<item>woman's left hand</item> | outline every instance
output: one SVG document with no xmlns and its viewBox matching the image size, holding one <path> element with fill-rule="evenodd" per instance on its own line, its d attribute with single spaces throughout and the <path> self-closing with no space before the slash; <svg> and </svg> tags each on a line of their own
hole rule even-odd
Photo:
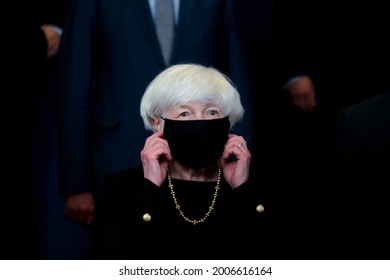
<svg viewBox="0 0 390 280">
<path fill-rule="evenodd" d="M 243 137 L 234 134 L 230 134 L 223 153 L 220 159 L 220 163 L 222 168 L 224 177 L 227 182 L 232 188 L 236 188 L 241 185 L 248 180 L 249 176 L 249 170 L 251 158 L 251 154 L 247 147 L 247 143 Z"/>
</svg>

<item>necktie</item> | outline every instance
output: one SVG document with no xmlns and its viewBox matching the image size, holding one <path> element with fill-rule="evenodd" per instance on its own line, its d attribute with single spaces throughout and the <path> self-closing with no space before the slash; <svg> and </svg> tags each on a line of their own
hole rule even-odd
<svg viewBox="0 0 390 280">
<path fill-rule="evenodd" d="M 172 0 L 156 0 L 156 17 L 155 21 L 157 34 L 160 44 L 161 49 L 166 65 L 169 65 L 170 57 L 172 49 L 173 42 L 174 36 L 174 24 L 173 5 Z"/>
</svg>

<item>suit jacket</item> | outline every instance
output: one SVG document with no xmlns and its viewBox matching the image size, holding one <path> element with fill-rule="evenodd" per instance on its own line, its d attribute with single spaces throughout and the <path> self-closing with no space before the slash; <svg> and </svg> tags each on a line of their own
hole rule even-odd
<svg viewBox="0 0 390 280">
<path fill-rule="evenodd" d="M 382 259 L 389 259 L 389 253 L 390 244 L 389 237 L 390 233 L 386 221 L 389 215 L 387 189 L 390 183 L 390 92 L 388 92 L 368 99 L 343 110 L 336 131 L 336 164 L 337 196 L 339 200 L 341 223 L 340 229 L 344 228 L 344 233 L 350 248 L 356 258 Z M 358 244 L 351 243 L 350 236 L 355 236 L 359 240 Z"/>
<path fill-rule="evenodd" d="M 340 119 L 339 128 L 341 133 L 340 152 L 342 156 L 340 158 L 339 167 L 344 169 L 354 171 L 354 170 L 365 171 L 362 173 L 373 172 L 378 172 L 378 175 L 386 175 L 379 172 L 385 171 L 382 167 L 387 167 L 390 159 L 390 93 L 386 92 L 349 107 L 343 110 Z"/>
<path fill-rule="evenodd" d="M 61 48 L 61 92 L 59 102 L 60 109 L 59 138 L 61 163 L 62 193 L 67 194 L 89 191 L 95 191 L 94 187 L 101 187 L 104 177 L 115 171 L 137 165 L 139 161 L 139 154 L 149 133 L 145 130 L 139 112 L 140 99 L 149 82 L 165 67 L 147 0 L 85 0 L 74 2 L 64 30 Z M 239 35 L 233 15 L 234 1 L 185 0 L 181 2 L 171 63 L 192 62 L 214 66 L 229 75 L 241 93 L 242 101 L 247 111 L 245 121 L 238 125 L 236 132 L 244 134 L 250 143 L 251 123 L 250 99 L 246 79 L 245 54 L 241 49 Z"/>
</svg>

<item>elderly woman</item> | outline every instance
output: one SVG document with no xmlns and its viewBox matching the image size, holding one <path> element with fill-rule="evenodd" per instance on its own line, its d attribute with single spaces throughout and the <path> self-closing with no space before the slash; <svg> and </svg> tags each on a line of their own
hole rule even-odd
<svg viewBox="0 0 390 280">
<path fill-rule="evenodd" d="M 122 171 L 106 178 L 105 191 L 106 203 L 102 215 L 98 217 L 99 233 L 93 243 L 92 258 L 107 259 L 195 259 L 237 259 L 253 257 L 258 258 L 270 258 L 266 255 L 268 224 L 267 203 L 263 188 L 258 181 L 251 181 L 250 174 L 251 154 L 247 147 L 244 137 L 231 133 L 235 124 L 243 117 L 244 111 L 237 90 L 228 78 L 216 69 L 193 64 L 173 65 L 161 73 L 150 83 L 145 92 L 141 102 L 140 111 L 146 128 L 154 133 L 146 139 L 144 147 L 140 154 L 142 163 L 136 168 Z M 245 253 L 252 248 L 257 254 Z"/>
</svg>

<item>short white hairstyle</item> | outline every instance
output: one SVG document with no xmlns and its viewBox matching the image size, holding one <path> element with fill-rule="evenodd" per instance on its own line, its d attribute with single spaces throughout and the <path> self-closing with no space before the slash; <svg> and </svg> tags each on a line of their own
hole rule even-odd
<svg viewBox="0 0 390 280">
<path fill-rule="evenodd" d="M 165 111 L 175 106 L 193 103 L 199 103 L 212 104 L 220 108 L 223 114 L 229 118 L 231 128 L 239 121 L 243 118 L 244 111 L 237 88 L 230 79 L 224 74 L 215 68 L 190 63 L 192 64 L 178 64 L 168 67 L 154 78 L 147 87 L 141 100 L 140 111 L 146 130 L 157 131 L 153 124 L 153 119 L 162 117 Z"/>
</svg>

